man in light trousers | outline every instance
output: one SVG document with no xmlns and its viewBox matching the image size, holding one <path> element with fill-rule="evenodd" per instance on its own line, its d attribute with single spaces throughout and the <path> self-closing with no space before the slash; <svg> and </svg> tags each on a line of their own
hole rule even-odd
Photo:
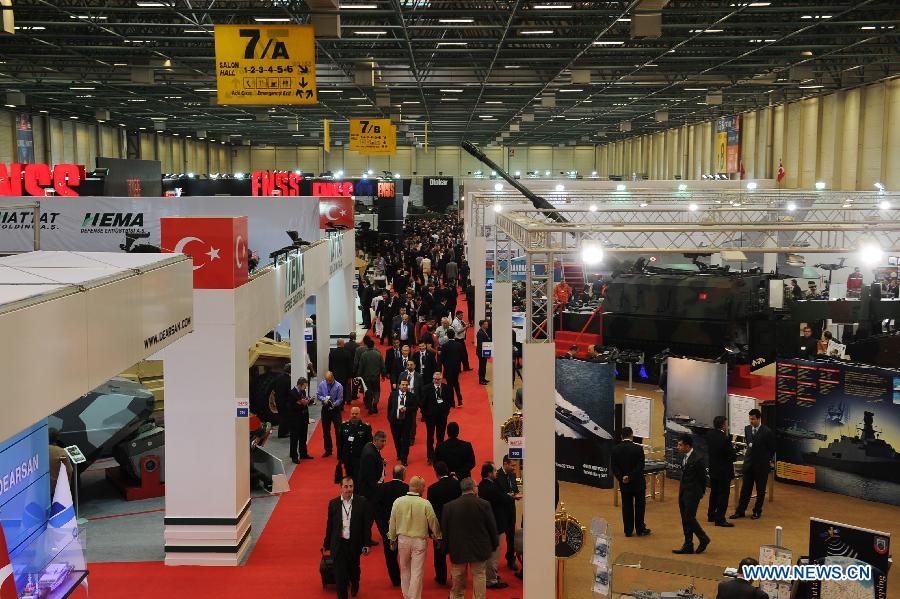
<svg viewBox="0 0 900 599">
<path fill-rule="evenodd" d="M 427 555 L 427 540 L 432 537 L 437 542 L 441 542 L 441 530 L 434 511 L 429 501 L 421 496 L 425 489 L 425 480 L 420 476 L 413 476 L 409 484 L 409 493 L 395 501 L 391 511 L 388 536 L 391 547 L 397 550 L 400 569 L 402 595 L 404 599 L 421 599 L 425 564 Z"/>
<path fill-rule="evenodd" d="M 486 562 L 499 547 L 499 536 L 493 512 L 489 503 L 476 495 L 476 487 L 472 478 L 464 478 L 460 484 L 462 496 L 444 505 L 441 524 L 445 551 L 450 556 L 452 577 L 451 599 L 464 599 L 467 581 L 467 569 L 471 569 L 473 582 L 473 599 L 486 599 Z"/>
</svg>

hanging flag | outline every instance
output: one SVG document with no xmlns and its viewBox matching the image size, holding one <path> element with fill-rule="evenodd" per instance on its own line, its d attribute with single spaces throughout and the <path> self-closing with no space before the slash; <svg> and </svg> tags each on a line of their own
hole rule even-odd
<svg viewBox="0 0 900 599">
<path fill-rule="evenodd" d="M 0 524 L 0 599 L 18 599 L 18 594 L 13 573 L 13 568 L 10 559 L 4 533 Z"/>
<path fill-rule="evenodd" d="M 323 122 L 324 151 L 330 153 L 330 126 L 329 122 L 326 118 Z"/>
<path fill-rule="evenodd" d="M 60 464 L 60 470 L 52 502 L 48 524 L 48 537 L 53 544 L 53 550 L 76 570 L 86 570 L 83 550 L 79 536 L 76 514 L 67 473 L 64 464 Z"/>
<path fill-rule="evenodd" d="M 783 166 L 782 160 L 780 158 L 779 163 L 779 167 L 777 172 L 776 181 L 779 183 L 783 180 L 786 175 L 786 172 Z"/>
<path fill-rule="evenodd" d="M 739 164 L 739 168 L 740 178 L 741 180 L 745 179 L 746 173 L 744 167 L 742 159 Z"/>
<path fill-rule="evenodd" d="M 424 148 L 426 154 L 428 151 L 428 122 L 425 123 L 424 134 Z"/>
</svg>

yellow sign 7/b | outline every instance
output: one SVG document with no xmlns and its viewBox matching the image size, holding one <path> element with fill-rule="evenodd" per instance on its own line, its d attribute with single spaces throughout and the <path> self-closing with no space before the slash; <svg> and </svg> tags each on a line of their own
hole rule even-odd
<svg viewBox="0 0 900 599">
<path fill-rule="evenodd" d="M 315 33 L 312 25 L 249 26 L 245 25 L 216 25 L 215 32 L 217 99 L 219 104 L 268 105 L 305 104 L 317 104 L 315 60 Z"/>
</svg>

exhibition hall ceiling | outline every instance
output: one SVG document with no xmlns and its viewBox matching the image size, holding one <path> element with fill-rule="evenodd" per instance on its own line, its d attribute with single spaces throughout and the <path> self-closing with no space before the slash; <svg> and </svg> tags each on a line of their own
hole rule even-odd
<svg viewBox="0 0 900 599">
<path fill-rule="evenodd" d="M 322 119 L 330 119 L 332 141 L 347 143 L 349 117 L 393 117 L 402 125 L 399 144 L 423 143 L 427 122 L 429 145 L 458 144 L 465 138 L 484 145 L 502 137 L 502 144 L 586 144 L 601 143 L 876 81 L 900 72 L 900 14 L 896 0 L 773 2 L 658 0 L 604 1 L 545 0 L 479 1 L 409 0 L 343 0 L 332 9 L 330 0 L 293 1 L 165 0 L 14 0 L 15 35 L 0 35 L 0 90 L 25 94 L 25 103 L 33 112 L 88 122 L 106 121 L 117 126 L 150 131 L 165 121 L 165 132 L 236 142 L 314 145 L 321 142 Z M 327 15 L 340 15 L 340 36 L 316 32 L 318 105 L 271 108 L 215 105 L 214 24 L 305 23 Z M 661 35 L 645 38 L 637 26 L 661 11 Z M 359 70 L 374 64 L 374 86 L 360 83 Z M 389 106 L 375 97 L 389 93 Z"/>
</svg>

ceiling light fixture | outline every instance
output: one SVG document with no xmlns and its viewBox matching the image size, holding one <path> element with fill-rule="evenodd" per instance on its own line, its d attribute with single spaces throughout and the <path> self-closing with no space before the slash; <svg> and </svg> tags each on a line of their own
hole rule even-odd
<svg viewBox="0 0 900 599">
<path fill-rule="evenodd" d="M 353 32 L 357 35 L 383 35 L 387 34 L 387 31 L 381 30 L 361 30 Z"/>
<path fill-rule="evenodd" d="M 377 5 L 371 4 L 342 4 L 338 6 L 342 10 L 367 9 L 378 9 Z"/>
<path fill-rule="evenodd" d="M 439 19 L 439 23 L 473 23 L 475 19 L 469 18 L 453 18 L 449 19 Z"/>
<path fill-rule="evenodd" d="M 438 47 L 445 46 L 467 46 L 467 42 L 440 42 L 436 44 Z"/>
<path fill-rule="evenodd" d="M 287 23 L 292 21 L 291 17 L 254 17 L 254 21 L 260 23 Z"/>
<path fill-rule="evenodd" d="M 544 10 L 571 9 L 573 5 L 569 4 L 539 4 L 533 6 L 532 9 L 539 10 Z"/>
<path fill-rule="evenodd" d="M 626 43 L 623 41 L 610 41 L 600 40 L 602 41 L 597 41 L 593 42 L 593 45 L 608 46 L 623 45 Z"/>
<path fill-rule="evenodd" d="M 461 93 L 464 91 L 461 89 L 441 89 L 439 90 L 443 93 Z"/>
<path fill-rule="evenodd" d="M 525 30 L 520 32 L 521 35 L 550 35 L 554 33 L 554 30 Z"/>
</svg>

